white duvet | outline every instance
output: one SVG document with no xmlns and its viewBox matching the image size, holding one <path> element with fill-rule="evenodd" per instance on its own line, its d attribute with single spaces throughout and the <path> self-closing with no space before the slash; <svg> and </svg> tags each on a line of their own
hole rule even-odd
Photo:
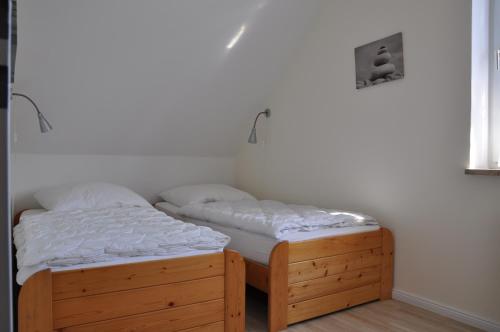
<svg viewBox="0 0 500 332">
<path fill-rule="evenodd" d="M 369 216 L 357 213 L 342 211 L 321 209 L 313 206 L 295 205 L 289 205 L 275 201 L 240 200 L 242 201 L 223 201 L 201 204 L 193 204 L 185 206 L 179 209 L 179 215 L 210 222 L 224 226 L 235 228 L 272 237 L 278 239 L 291 232 L 305 232 L 331 228 L 361 226 L 378 225 L 375 219 Z"/>
<path fill-rule="evenodd" d="M 168 256 L 202 250 L 221 250 L 228 244 L 230 238 L 207 227 L 202 227 L 176 220 L 153 208 L 147 207 L 131 207 L 129 208 L 109 208 L 97 210 L 84 210 L 53 212 L 46 212 L 38 214 L 22 216 L 20 222 L 14 229 L 14 240 L 17 250 L 17 260 L 19 272 L 17 276 L 18 283 L 22 284 L 32 273 L 47 267 L 58 267 L 116 260 L 117 258 L 147 256 Z"/>
</svg>

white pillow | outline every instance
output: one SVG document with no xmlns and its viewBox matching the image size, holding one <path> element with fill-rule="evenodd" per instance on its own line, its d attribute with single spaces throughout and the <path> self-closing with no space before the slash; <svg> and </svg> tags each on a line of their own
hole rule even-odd
<svg viewBox="0 0 500 332">
<path fill-rule="evenodd" d="M 254 197 L 247 193 L 229 186 L 220 184 L 208 184 L 204 185 L 194 185 L 177 187 L 163 192 L 159 194 L 164 200 L 177 206 L 182 207 L 190 204 L 201 203 L 206 203 L 220 201 L 233 201 L 249 199 L 254 200 L 256 199 Z"/>
<path fill-rule="evenodd" d="M 83 209 L 96 209 L 116 207 L 128 207 L 132 206 L 143 207 L 151 207 L 151 205 L 143 198 L 129 189 L 124 187 L 108 183 L 86 183 L 75 185 L 64 185 L 41 190 L 35 193 L 34 197 L 42 207 L 48 210 L 59 211 L 65 211 Z"/>
</svg>

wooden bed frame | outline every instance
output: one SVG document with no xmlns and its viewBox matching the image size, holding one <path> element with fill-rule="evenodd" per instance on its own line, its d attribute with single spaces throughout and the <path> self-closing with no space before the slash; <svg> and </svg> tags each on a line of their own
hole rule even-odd
<svg viewBox="0 0 500 332">
<path fill-rule="evenodd" d="M 21 288 L 18 300 L 18 332 L 47 332 L 52 331 L 63 332 L 164 331 L 201 332 L 245 332 L 245 262 L 238 253 L 227 249 L 223 253 L 219 253 L 120 265 L 56 272 L 52 272 L 48 269 L 39 272 L 29 278 Z"/>
<path fill-rule="evenodd" d="M 290 243 L 282 241 L 273 248 L 268 266 L 245 258 L 246 268 L 246 283 L 268 294 L 268 328 L 270 332 L 286 329 L 288 325 L 375 300 L 384 300 L 392 298 L 394 241 L 392 234 L 388 229 L 383 228 L 378 231 L 369 232 Z"/>
<path fill-rule="evenodd" d="M 286 329 L 288 325 L 365 303 L 377 300 L 387 300 L 392 298 L 394 263 L 394 239 L 391 231 L 385 227 L 380 230 L 340 236 L 327 237 L 299 242 L 280 242 L 273 248 L 267 265 L 245 258 L 246 270 L 246 283 L 268 294 L 268 331 L 274 332 Z M 179 220 L 187 220 L 173 211 L 166 211 L 163 207 L 162 211 Z"/>
</svg>

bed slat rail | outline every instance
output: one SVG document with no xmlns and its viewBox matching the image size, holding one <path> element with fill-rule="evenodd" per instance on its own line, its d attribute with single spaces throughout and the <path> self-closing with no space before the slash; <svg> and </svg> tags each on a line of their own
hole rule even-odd
<svg viewBox="0 0 500 332">
<path fill-rule="evenodd" d="M 291 324 L 343 309 L 347 308 L 379 299 L 380 295 L 380 283 L 376 283 L 342 292 L 324 296 L 288 305 L 288 324 Z"/>
<path fill-rule="evenodd" d="M 312 299 L 333 294 L 355 288 L 371 284 L 380 282 L 380 266 L 374 266 L 372 267 L 343 273 L 336 275 L 304 281 L 292 284 L 289 285 L 288 296 L 288 300 L 289 304 Z"/>
<path fill-rule="evenodd" d="M 224 298 L 224 277 L 209 278 L 149 287 L 137 289 L 69 299 L 54 301 L 54 328 L 58 329 L 65 327 L 99 321 L 156 311 Z"/>
<path fill-rule="evenodd" d="M 289 264 L 289 273 L 288 277 L 291 284 L 303 281 L 330 276 L 336 275 L 340 273 L 356 270 L 372 266 L 380 265 L 382 257 L 382 249 L 380 248 L 371 249 L 339 255 L 315 259 Z"/>
<path fill-rule="evenodd" d="M 224 326 L 224 321 L 220 321 L 222 322 L 218 322 L 193 328 L 177 331 L 180 332 L 224 332 L 225 327 Z"/>
<path fill-rule="evenodd" d="M 102 322 L 93 323 L 65 328 L 58 331 L 63 332 L 93 332 L 102 331 L 111 332 L 134 331 L 178 331 L 193 328 L 198 328 L 214 322 L 219 322 L 224 320 L 224 301 L 220 299 L 218 300 L 190 305 L 169 309 L 128 317 L 109 320 Z"/>
<path fill-rule="evenodd" d="M 53 273 L 53 292 L 54 300 L 60 300 L 72 298 L 146 287 L 219 276 L 224 276 L 224 257 L 220 254 L 212 254 L 208 255 L 194 256 L 190 257 L 190 264 L 186 265 L 186 258 L 180 258 L 131 264 L 94 268 L 90 269 L 65 271 Z"/>
<path fill-rule="evenodd" d="M 19 302 L 19 332 L 44 332 L 55 331 L 60 332 L 121 331 L 176 331 L 193 332 L 210 331 L 243 332 L 245 327 L 244 321 L 245 311 L 245 266 L 242 257 L 236 252 L 227 250 L 223 253 L 188 257 L 148 262 L 53 273 L 49 270 L 42 271 L 29 278 L 22 287 Z"/>
<path fill-rule="evenodd" d="M 325 257 L 333 256 L 381 247 L 382 239 L 382 231 L 374 231 L 372 232 L 368 232 L 356 234 L 333 237 L 291 243 L 289 251 L 289 263 L 293 263 Z"/>
<path fill-rule="evenodd" d="M 245 260 L 246 268 L 246 282 L 252 286 L 262 291 L 263 292 L 268 293 L 269 285 L 268 270 L 268 266 L 262 264 L 248 259 Z"/>
</svg>

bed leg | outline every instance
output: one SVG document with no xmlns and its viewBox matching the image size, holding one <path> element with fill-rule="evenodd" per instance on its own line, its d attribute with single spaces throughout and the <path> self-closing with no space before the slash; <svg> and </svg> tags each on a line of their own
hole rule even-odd
<svg viewBox="0 0 500 332">
<path fill-rule="evenodd" d="M 380 300 L 387 300 L 392 299 L 393 282 L 394 268 L 394 239 L 391 231 L 385 228 L 382 228 L 382 260 L 381 279 L 381 283 Z"/>
<path fill-rule="evenodd" d="M 268 302 L 268 328 L 269 332 L 276 332 L 286 329 L 288 324 L 288 269 L 289 247 L 288 242 L 281 242 L 273 248 L 270 259 L 269 266 L 269 279 Z"/>
<path fill-rule="evenodd" d="M 234 251 L 225 249 L 225 321 L 224 328 L 225 332 L 245 332 L 245 263 L 240 254 Z"/>
<path fill-rule="evenodd" d="M 48 332 L 53 330 L 52 303 L 52 276 L 51 271 L 48 269 L 39 272 L 32 276 L 25 282 L 20 291 L 18 305 L 18 332 Z"/>
</svg>

